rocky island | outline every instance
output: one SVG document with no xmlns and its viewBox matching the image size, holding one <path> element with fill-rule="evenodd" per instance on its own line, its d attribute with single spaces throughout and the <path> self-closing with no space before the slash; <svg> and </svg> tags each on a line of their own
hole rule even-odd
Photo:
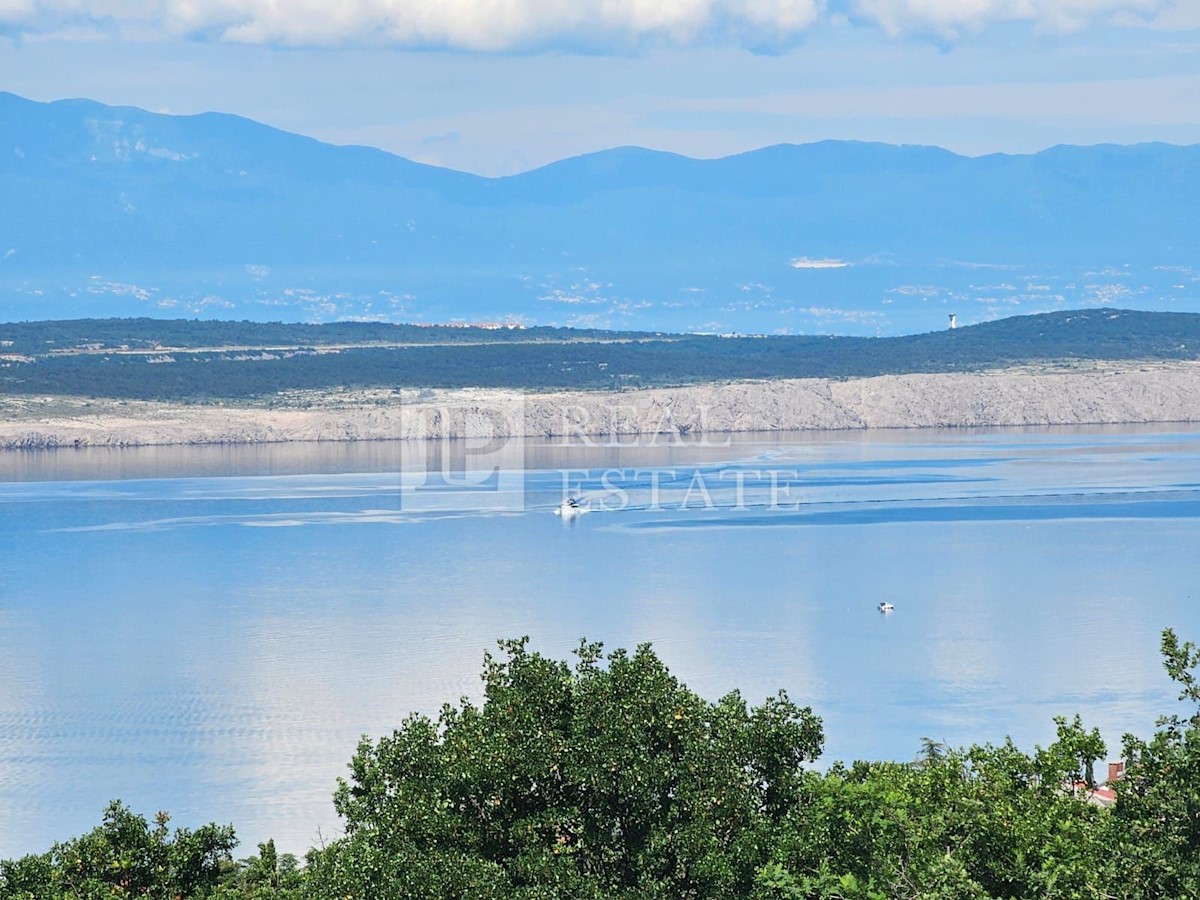
<svg viewBox="0 0 1200 900">
<path fill-rule="evenodd" d="M 839 379 L 821 378 L 739 381 L 617 391 L 525 391 L 484 388 L 424 389 L 350 389 L 297 392 L 269 399 L 187 402 L 14 395 L 0 398 L 0 449 L 27 450 L 72 447 L 390 440 L 499 436 L 564 437 L 844 429 L 1076 425 L 1200 421 L 1200 363 L 1187 361 L 1117 362 L 998 369 L 971 373 L 920 373 Z"/>
</svg>

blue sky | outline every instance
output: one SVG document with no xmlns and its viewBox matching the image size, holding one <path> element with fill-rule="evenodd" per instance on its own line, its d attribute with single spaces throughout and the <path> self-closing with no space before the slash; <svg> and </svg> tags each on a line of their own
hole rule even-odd
<svg viewBox="0 0 1200 900">
<path fill-rule="evenodd" d="M 175 113 L 226 110 L 337 143 L 369 143 L 419 160 L 487 174 L 508 174 L 572 155 L 630 143 L 700 156 L 719 156 L 774 143 L 846 138 L 941 145 L 967 154 L 1030 151 L 1058 143 L 1200 141 L 1200 0 L 739 0 L 194 0 L 0 0 L 0 87 L 39 100 L 81 96 Z"/>
</svg>

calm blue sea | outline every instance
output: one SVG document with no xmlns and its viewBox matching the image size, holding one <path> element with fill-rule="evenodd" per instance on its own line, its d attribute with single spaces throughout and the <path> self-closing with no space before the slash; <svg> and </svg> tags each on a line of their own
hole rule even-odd
<svg viewBox="0 0 1200 900">
<path fill-rule="evenodd" d="M 169 809 L 176 823 L 233 822 L 247 852 L 269 835 L 296 853 L 339 832 L 329 798 L 360 736 L 386 733 L 412 711 L 435 712 L 442 702 L 478 693 L 482 654 L 499 638 L 529 634 L 536 648 L 562 657 L 584 636 L 617 647 L 650 641 L 686 683 L 711 698 L 735 688 L 756 700 L 783 688 L 825 718 L 826 759 L 911 758 L 923 736 L 958 744 L 1014 737 L 1023 747 L 1052 738 L 1054 715 L 1079 713 L 1103 731 L 1114 759 L 1123 731 L 1147 732 L 1175 703 L 1156 651 L 1163 626 L 1200 640 L 1200 432 L 1188 428 L 915 432 L 751 436 L 709 446 L 581 447 L 530 445 L 502 458 L 502 471 L 469 484 L 402 468 L 398 447 L 389 444 L 65 452 L 0 456 L 0 857 L 36 850 L 95 824 L 107 800 L 119 797 L 146 814 Z M 594 509 L 569 522 L 552 513 L 567 492 Z"/>
</svg>

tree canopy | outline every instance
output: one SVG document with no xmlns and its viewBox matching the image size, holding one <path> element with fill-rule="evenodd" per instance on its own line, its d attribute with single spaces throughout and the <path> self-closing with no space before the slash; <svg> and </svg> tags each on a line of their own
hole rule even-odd
<svg viewBox="0 0 1200 900">
<path fill-rule="evenodd" d="M 304 867 L 266 841 L 257 855 L 235 863 L 233 829 L 215 825 L 169 832 L 165 813 L 149 821 L 115 802 L 95 830 L 41 854 L 0 864 L 0 900 L 93 900 L 100 897 L 400 900 L 727 900 L 948 900 L 1004 898 L 1180 898 L 1200 895 L 1200 648 L 1165 631 L 1161 647 L 1166 668 L 1192 712 L 1162 718 L 1150 738 L 1124 737 L 1125 776 L 1114 782 L 1115 804 L 1096 803 L 1094 765 L 1108 753 L 1103 741 L 1078 718 L 1056 718 L 1056 739 L 1027 753 L 1008 741 L 956 749 L 926 738 L 914 761 L 815 765 L 824 744 L 821 720 L 782 692 L 752 706 L 735 692 L 707 701 L 678 681 L 648 645 L 604 654 L 599 644 L 580 643 L 572 663 L 533 653 L 524 639 L 500 642 L 500 654 L 485 656 L 483 701 L 447 704 L 436 717 L 410 716 L 390 735 L 361 743 L 333 797 L 345 834 L 308 854 Z"/>
</svg>

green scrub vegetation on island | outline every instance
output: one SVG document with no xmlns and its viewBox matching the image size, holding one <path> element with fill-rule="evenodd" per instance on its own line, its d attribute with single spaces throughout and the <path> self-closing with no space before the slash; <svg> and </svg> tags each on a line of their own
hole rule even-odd
<svg viewBox="0 0 1200 900">
<path fill-rule="evenodd" d="M 752 707 L 736 692 L 708 702 L 675 679 L 649 646 L 603 654 L 600 644 L 581 644 L 572 663 L 532 653 L 524 640 L 500 642 L 501 654 L 485 657 L 483 702 L 446 705 L 436 719 L 412 715 L 390 736 L 362 742 L 333 798 L 345 833 L 299 862 L 265 842 L 251 858 L 234 863 L 235 835 L 225 825 L 170 832 L 165 813 L 150 821 L 115 803 L 98 828 L 42 854 L 0 864 L 0 898 L 7 900 L 74 898 L 301 898 L 515 900 L 750 900 L 940 898 L 1180 898 L 1200 896 L 1200 649 L 1167 630 L 1161 640 L 1165 666 L 1191 711 L 1162 718 L 1148 741 L 1126 735 L 1121 752 L 1126 772 L 1110 784 L 1116 801 L 1107 803 L 1091 772 L 1108 751 L 1098 734 L 1075 719 L 1057 718 L 1057 739 L 1028 753 L 1007 742 L 956 749 L 925 740 L 915 761 L 816 765 L 824 740 L 821 719 L 782 693 Z"/>
<path fill-rule="evenodd" d="M 866 377 L 887 374 L 969 372 L 1027 366 L 1057 366 L 1099 361 L 1191 361 L 1200 358 L 1200 314 L 1131 311 L 1104 308 L 1013 317 L 965 327 L 904 336 L 872 338 L 823 335 L 744 335 L 668 334 L 548 328 L 425 327 L 371 323 L 300 325 L 136 319 L 84 320 L 0 324 L 0 393 L 16 397 L 46 395 L 190 402 L 223 399 L 269 399 L 286 392 L 360 388 L 489 388 L 523 390 L 605 390 L 757 379 Z"/>
</svg>

